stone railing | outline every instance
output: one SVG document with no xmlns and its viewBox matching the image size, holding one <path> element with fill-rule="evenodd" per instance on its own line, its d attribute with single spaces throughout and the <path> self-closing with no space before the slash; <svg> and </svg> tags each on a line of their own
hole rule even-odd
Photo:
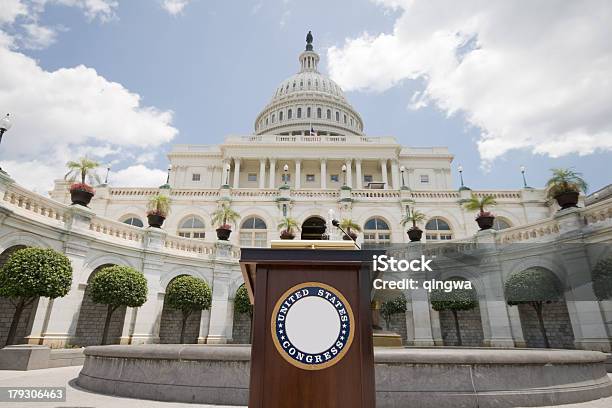
<svg viewBox="0 0 612 408">
<path fill-rule="evenodd" d="M 522 196 L 520 191 L 474 191 L 473 193 L 476 197 L 481 198 L 487 196 L 492 196 L 496 200 L 521 200 Z"/>
<path fill-rule="evenodd" d="M 299 190 L 291 190 L 291 198 L 302 199 L 312 199 L 316 200 L 329 199 L 338 199 L 341 193 L 337 190 L 327 189 L 301 189 Z"/>
<path fill-rule="evenodd" d="M 219 189 L 203 189 L 205 190 L 199 189 L 171 189 L 171 197 L 174 198 L 180 197 L 197 198 L 212 198 L 216 199 L 220 196 Z"/>
<path fill-rule="evenodd" d="M 239 189 L 231 189 L 231 197 L 241 199 L 250 199 L 271 200 L 275 199 L 279 195 L 279 191 L 276 189 Z"/>
<path fill-rule="evenodd" d="M 319 144 L 321 143 L 332 144 L 397 144 L 396 139 L 390 136 L 376 137 L 372 137 L 353 135 L 339 135 L 335 136 L 329 135 L 280 135 L 266 134 L 262 135 L 229 136 L 225 139 L 225 143 L 229 144 L 242 143 L 260 143 L 265 144 L 288 143 L 314 143 Z"/>
<path fill-rule="evenodd" d="M 175 252 L 184 252 L 196 254 L 209 255 L 213 255 L 215 252 L 215 248 L 214 243 L 206 242 L 198 240 L 175 236 L 167 235 L 164 242 L 164 247 L 168 250 Z"/>
<path fill-rule="evenodd" d="M 62 204 L 48 198 L 32 192 L 18 185 L 12 183 L 8 185 L 3 197 L 3 200 L 8 204 L 20 208 L 33 215 L 37 215 L 49 219 L 61 222 L 65 222 L 67 217 L 66 215 L 68 207 Z"/>
<path fill-rule="evenodd" d="M 411 191 L 410 194 L 413 199 L 445 199 L 458 200 L 460 197 L 460 193 L 457 191 Z"/>
<path fill-rule="evenodd" d="M 116 188 L 112 187 L 108 189 L 111 197 L 146 197 L 155 195 L 159 193 L 159 188 L 144 188 L 132 187 L 134 188 L 126 187 L 123 188 L 119 187 Z"/>
<path fill-rule="evenodd" d="M 559 235 L 559 225 L 556 219 L 553 218 L 511 228 L 505 229 L 496 233 L 496 242 L 503 244 L 506 244 L 519 242 L 536 239 L 548 236 Z"/>
<path fill-rule="evenodd" d="M 396 190 L 387 190 L 367 189 L 362 190 L 352 190 L 351 193 L 352 198 L 360 200 L 365 200 L 372 199 L 376 200 L 385 199 L 400 199 L 401 195 L 400 191 Z"/>
<path fill-rule="evenodd" d="M 609 199 L 595 204 L 592 204 L 586 207 L 583 212 L 584 221 L 586 225 L 590 225 L 610 220 L 612 219 L 612 203 Z"/>
<path fill-rule="evenodd" d="M 112 220 L 105 218 L 94 216 L 91 220 L 89 227 L 89 230 L 99 234 L 104 238 L 111 237 L 114 239 L 118 239 L 138 243 L 143 243 L 145 234 L 142 228 L 133 226 L 117 221 Z"/>
</svg>

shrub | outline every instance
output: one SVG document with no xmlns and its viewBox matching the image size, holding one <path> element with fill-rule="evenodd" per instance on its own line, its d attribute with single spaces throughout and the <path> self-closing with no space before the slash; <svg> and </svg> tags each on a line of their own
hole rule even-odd
<svg viewBox="0 0 612 408">
<path fill-rule="evenodd" d="M 563 292 L 560 281 L 550 271 L 540 268 L 532 268 L 519 272 L 513 273 L 506 281 L 504 285 L 505 298 L 509 305 L 514 305 L 527 304 L 532 306 L 535 310 L 538 318 L 540 330 L 544 340 L 545 345 L 548 349 L 550 346 L 544 324 L 543 311 L 543 304 L 560 300 Z"/>
<path fill-rule="evenodd" d="M 251 318 L 253 314 L 253 307 L 251 303 L 249 298 L 247 289 L 245 285 L 242 285 L 237 291 L 235 296 L 234 303 L 234 310 L 241 314 L 248 314 Z"/>
<path fill-rule="evenodd" d="M 389 300 L 382 303 L 380 312 L 382 317 L 385 321 L 387 328 L 389 331 L 391 317 L 396 314 L 405 313 L 407 309 L 405 296 L 403 294 L 393 299 Z"/>
<path fill-rule="evenodd" d="M 211 308 L 211 297 L 212 299 L 211 289 L 205 281 L 197 277 L 184 275 L 176 278 L 168 285 L 166 292 L 165 299 L 166 304 L 171 308 L 182 312 L 182 322 L 180 336 L 180 344 L 184 343 L 185 326 L 188 318 L 194 311 L 205 310 Z"/>
<path fill-rule="evenodd" d="M 15 251 L 0 270 L 0 296 L 8 297 L 15 307 L 15 310 L 9 331 L 6 344 L 13 344 L 18 324 L 23 310 L 39 297 L 56 298 L 65 296 L 69 292 L 72 281 L 72 267 L 69 259 L 63 254 L 51 249 L 31 248 L 26 248 Z"/>
<path fill-rule="evenodd" d="M 462 346 L 462 341 L 459 323 L 458 311 L 463 310 L 470 310 L 475 308 L 478 304 L 476 293 L 475 289 L 460 288 L 456 288 L 449 292 L 446 292 L 441 289 L 433 289 L 430 295 L 430 301 L 433 309 L 437 311 L 442 311 L 447 310 L 452 312 L 454 320 L 457 340 L 459 346 Z M 456 281 L 465 280 L 460 278 L 451 278 L 450 280 Z"/>
<path fill-rule="evenodd" d="M 138 307 L 144 304 L 146 300 L 148 291 L 146 279 L 142 273 L 130 267 L 114 265 L 102 269 L 93 276 L 89 284 L 89 292 L 94 303 L 107 304 L 107 312 L 103 334 L 102 344 L 106 344 L 108 337 L 108 331 L 112 315 L 116 309 L 123 306 L 132 307 Z"/>
</svg>

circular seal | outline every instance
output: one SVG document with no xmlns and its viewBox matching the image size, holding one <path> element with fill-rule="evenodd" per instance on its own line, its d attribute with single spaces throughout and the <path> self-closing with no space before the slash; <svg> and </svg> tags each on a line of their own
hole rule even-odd
<svg viewBox="0 0 612 408">
<path fill-rule="evenodd" d="M 350 305 L 340 291 L 329 285 L 318 282 L 305 282 L 292 287 L 282 294 L 276 303 L 272 313 L 271 322 L 271 332 L 274 344 L 281 356 L 289 363 L 299 368 L 309 370 L 320 370 L 334 365 L 342 359 L 350 347 L 354 336 L 355 326 L 354 316 Z"/>
</svg>

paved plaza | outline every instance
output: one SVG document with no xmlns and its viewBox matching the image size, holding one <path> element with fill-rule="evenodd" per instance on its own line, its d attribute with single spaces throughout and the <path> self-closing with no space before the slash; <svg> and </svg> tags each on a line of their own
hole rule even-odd
<svg viewBox="0 0 612 408">
<path fill-rule="evenodd" d="M 5 403 L 0 403 L 0 407 L 28 407 L 39 408 L 52 407 L 71 408 L 82 407 L 93 408 L 120 407 L 124 408 L 139 407 L 166 407 L 173 408 L 177 407 L 204 408 L 229 408 L 231 407 L 197 404 L 173 403 L 115 397 L 90 392 L 78 387 L 74 382 L 82 366 L 67 367 L 27 371 L 0 371 L 0 387 L 15 386 L 19 387 L 26 386 L 40 387 L 45 386 L 67 386 L 67 402 Z M 561 405 L 565 408 L 608 408 L 612 406 L 612 397 L 579 404 Z"/>
</svg>

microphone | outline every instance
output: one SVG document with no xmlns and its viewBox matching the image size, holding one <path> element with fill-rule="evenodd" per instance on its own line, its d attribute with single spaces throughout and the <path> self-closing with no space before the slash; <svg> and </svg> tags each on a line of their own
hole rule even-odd
<svg viewBox="0 0 612 408">
<path fill-rule="evenodd" d="M 360 246 L 357 244 L 356 240 L 343 229 L 340 225 L 339 221 L 335 219 L 332 219 L 331 224 L 332 222 L 332 225 L 340 229 L 346 237 L 350 238 L 354 243 L 356 247 L 360 250 L 361 250 Z"/>
</svg>

